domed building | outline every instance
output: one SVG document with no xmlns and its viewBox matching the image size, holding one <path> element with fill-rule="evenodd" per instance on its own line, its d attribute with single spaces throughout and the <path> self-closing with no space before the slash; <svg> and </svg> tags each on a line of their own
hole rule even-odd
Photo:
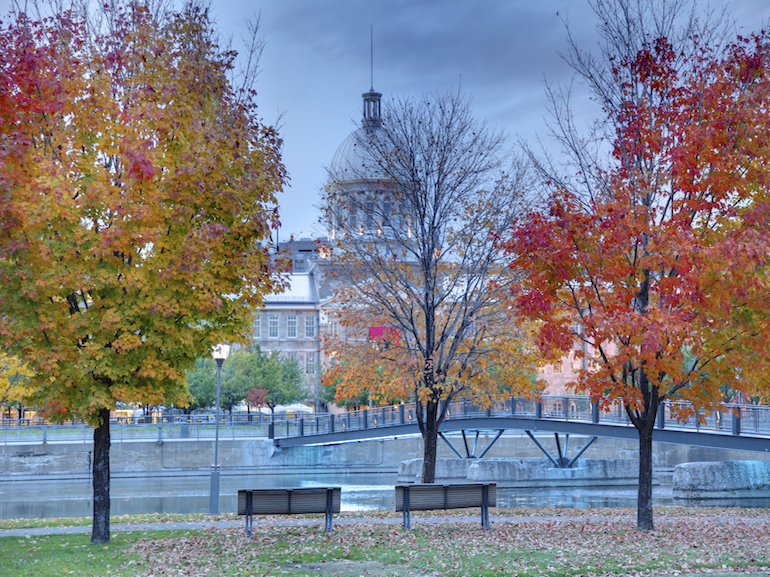
<svg viewBox="0 0 770 577">
<path fill-rule="evenodd" d="M 329 182 L 325 188 L 328 200 L 327 209 L 328 239 L 335 242 L 349 234 L 370 238 L 391 236 L 393 227 L 401 223 L 400 215 L 404 212 L 399 202 L 393 172 L 391 145 L 387 131 L 382 130 L 383 122 L 381 111 L 381 94 L 370 88 L 369 92 L 363 94 L 363 113 L 362 126 L 349 135 L 340 145 L 333 157 L 329 171 Z"/>
<path fill-rule="evenodd" d="M 372 166 L 376 164 L 372 159 L 367 159 L 366 153 L 361 144 L 374 135 L 382 125 L 381 108 L 381 93 L 376 92 L 371 87 L 369 92 L 363 94 L 363 113 L 362 126 L 349 135 L 340 145 L 332 159 L 330 171 L 333 180 L 347 180 L 346 176 L 360 176 L 361 172 L 366 170 L 367 165 Z"/>
<path fill-rule="evenodd" d="M 256 317 L 253 342 L 259 344 L 262 351 L 280 355 L 296 360 L 305 375 L 305 386 L 316 402 L 316 409 L 320 409 L 320 371 L 323 361 L 320 348 L 321 333 L 337 334 L 338 324 L 327 315 L 324 308 L 332 298 L 332 283 L 326 271 L 324 255 L 318 251 L 328 239 L 292 238 L 286 242 L 281 242 L 278 247 L 290 260 L 289 288 L 285 292 L 264 296 L 264 308 Z M 326 189 L 336 191 L 338 198 L 350 198 L 369 188 L 367 184 L 374 172 L 367 172 L 367 166 L 373 167 L 374 163 L 366 158 L 361 143 L 372 137 L 382 125 L 381 110 L 381 94 L 371 89 L 363 95 L 363 113 L 362 126 L 348 136 L 340 145 L 332 158 L 330 171 L 333 181 Z M 362 204 L 345 201 L 346 211 L 343 217 L 348 227 L 356 229 L 366 226 L 368 219 L 363 213 L 370 201 L 362 200 Z M 329 237 L 333 239 L 336 231 L 342 225 L 340 220 L 330 227 Z"/>
</svg>

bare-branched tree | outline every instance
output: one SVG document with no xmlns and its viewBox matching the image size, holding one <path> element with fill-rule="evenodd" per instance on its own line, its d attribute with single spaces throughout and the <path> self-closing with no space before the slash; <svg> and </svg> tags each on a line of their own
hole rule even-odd
<svg viewBox="0 0 770 577">
<path fill-rule="evenodd" d="M 459 396 L 485 405 L 507 393 L 533 394 L 534 358 L 527 353 L 528 332 L 510 320 L 504 298 L 516 277 L 506 266 L 498 238 L 513 225 L 525 206 L 528 187 L 526 165 L 507 151 L 503 135 L 474 119 L 468 100 L 458 93 L 433 94 L 418 101 L 396 100 L 379 115 L 379 95 L 372 92 L 365 111 L 364 125 L 341 148 L 330 171 L 326 215 L 333 246 L 332 266 L 336 285 L 336 311 L 345 330 L 342 338 L 327 339 L 323 346 L 334 362 L 325 375 L 325 382 L 336 384 L 338 396 L 356 395 L 364 390 L 377 399 L 404 397 L 410 390 L 416 403 L 416 414 L 424 441 L 423 482 L 434 481 L 438 428 L 445 416 L 448 403 Z"/>
</svg>

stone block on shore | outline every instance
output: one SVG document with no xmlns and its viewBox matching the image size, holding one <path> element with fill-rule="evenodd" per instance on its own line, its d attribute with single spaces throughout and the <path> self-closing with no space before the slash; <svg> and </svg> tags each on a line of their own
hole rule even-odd
<svg viewBox="0 0 770 577">
<path fill-rule="evenodd" d="M 673 488 L 673 494 L 675 499 L 706 499 L 770 497 L 770 461 L 752 461 L 739 461 L 697 462 L 679 464 L 674 467 Z"/>
<path fill-rule="evenodd" d="M 580 459 L 572 468 L 556 468 L 549 460 L 529 458 L 517 459 L 458 459 L 437 459 L 435 482 L 495 482 L 501 487 L 536 487 L 634 485 L 638 483 L 638 459 Z M 404 483 L 421 482 L 422 459 L 412 459 L 407 461 L 402 461 L 399 471 L 398 482 Z"/>
<path fill-rule="evenodd" d="M 460 482 L 468 480 L 468 467 L 472 464 L 473 459 L 445 458 L 436 459 L 436 464 L 435 477 L 437 482 Z M 399 466 L 399 470 L 397 480 L 398 483 L 420 483 L 422 474 L 423 458 L 402 461 Z"/>
</svg>

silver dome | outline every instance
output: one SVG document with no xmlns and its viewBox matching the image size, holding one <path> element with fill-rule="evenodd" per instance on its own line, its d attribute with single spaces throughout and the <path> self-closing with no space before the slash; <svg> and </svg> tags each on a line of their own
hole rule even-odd
<svg viewBox="0 0 770 577">
<path fill-rule="evenodd" d="M 381 177 L 382 170 L 378 170 L 377 158 L 366 149 L 376 149 L 378 146 L 368 146 L 377 138 L 382 125 L 380 103 L 381 93 L 375 92 L 372 87 L 369 92 L 362 94 L 363 100 L 363 112 L 362 127 L 353 132 L 341 143 L 333 157 L 330 168 L 330 175 L 333 180 L 340 181 L 366 180 Z"/>
<path fill-rule="evenodd" d="M 341 181 L 366 179 L 377 176 L 377 162 L 368 149 L 367 144 L 371 138 L 376 137 L 371 128 L 361 127 L 344 139 L 333 156 L 330 169 L 331 175 L 333 179 Z"/>
</svg>

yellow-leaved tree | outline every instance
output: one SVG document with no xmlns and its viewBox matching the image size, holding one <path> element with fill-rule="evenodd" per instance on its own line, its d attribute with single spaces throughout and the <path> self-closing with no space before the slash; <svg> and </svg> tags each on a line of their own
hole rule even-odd
<svg viewBox="0 0 770 577">
<path fill-rule="evenodd" d="M 236 53 L 220 47 L 205 9 L 192 2 L 177 13 L 151 13 L 140 3 L 106 3 L 100 21 L 87 22 L 66 11 L 37 23 L 23 13 L 0 30 L 0 119 L 0 231 L 0 336 L 6 349 L 28 362 L 33 399 L 49 419 L 83 418 L 95 426 L 93 468 L 94 510 L 92 544 L 109 541 L 109 414 L 118 402 L 183 405 L 188 398 L 184 375 L 197 357 L 208 356 L 215 343 L 245 341 L 263 294 L 279 290 L 280 281 L 267 246 L 279 191 L 285 178 L 276 131 L 257 122 L 252 68 L 248 68 L 242 89 L 233 84 Z"/>
<path fill-rule="evenodd" d="M 26 398 L 29 396 L 30 388 L 28 384 L 28 380 L 32 373 L 28 366 L 15 357 L 0 352 L 0 408 L 5 408 L 9 413 L 9 419 L 11 409 L 15 406 L 19 411 L 19 418 L 21 418 Z"/>
</svg>

